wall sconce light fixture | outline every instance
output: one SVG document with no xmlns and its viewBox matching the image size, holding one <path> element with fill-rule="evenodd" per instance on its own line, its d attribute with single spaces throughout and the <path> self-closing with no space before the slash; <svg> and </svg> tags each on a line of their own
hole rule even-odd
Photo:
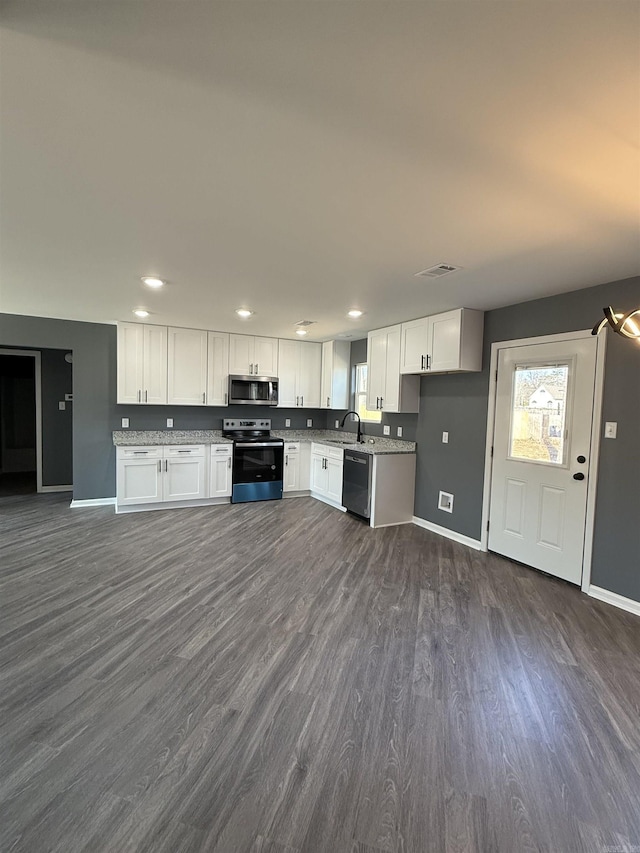
<svg viewBox="0 0 640 853">
<path fill-rule="evenodd" d="M 604 315 L 604 319 L 595 325 L 592 331 L 592 335 L 597 335 L 605 326 L 609 325 L 615 332 L 628 338 L 635 339 L 640 341 L 640 324 L 633 319 L 636 316 L 640 317 L 640 308 L 631 311 L 626 314 L 616 313 L 611 306 L 603 308 Z"/>
</svg>

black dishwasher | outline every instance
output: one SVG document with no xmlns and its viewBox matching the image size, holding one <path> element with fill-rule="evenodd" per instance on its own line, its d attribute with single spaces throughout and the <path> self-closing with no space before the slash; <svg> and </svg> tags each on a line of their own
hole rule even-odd
<svg viewBox="0 0 640 853">
<path fill-rule="evenodd" d="M 343 464 L 343 486 L 342 503 L 347 511 L 366 519 L 370 519 L 371 503 L 371 489 L 372 455 L 363 452 L 350 450 L 345 450 Z"/>
</svg>

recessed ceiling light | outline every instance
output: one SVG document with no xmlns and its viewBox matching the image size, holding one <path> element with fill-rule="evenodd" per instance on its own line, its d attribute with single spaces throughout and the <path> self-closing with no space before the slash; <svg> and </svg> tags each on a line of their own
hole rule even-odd
<svg viewBox="0 0 640 853">
<path fill-rule="evenodd" d="M 144 284 L 149 287 L 154 289 L 158 289 L 164 286 L 166 283 L 165 281 L 159 278 L 152 276 L 143 276 L 141 279 Z"/>
<path fill-rule="evenodd" d="M 300 336 L 304 336 L 307 335 L 307 331 L 304 329 L 297 329 L 296 332 L 296 334 Z"/>
<path fill-rule="evenodd" d="M 253 315 L 254 312 L 248 309 L 240 308 L 236 310 L 236 314 L 240 317 L 244 319 L 245 319 Z"/>
<path fill-rule="evenodd" d="M 356 309 L 351 309 L 353 310 L 348 311 L 348 316 L 353 319 L 356 319 L 362 316 L 364 312 L 360 310 Z"/>
<path fill-rule="evenodd" d="M 143 309 L 135 309 L 133 312 L 137 317 L 141 318 L 145 318 L 149 316 L 149 312 L 147 310 Z"/>
</svg>

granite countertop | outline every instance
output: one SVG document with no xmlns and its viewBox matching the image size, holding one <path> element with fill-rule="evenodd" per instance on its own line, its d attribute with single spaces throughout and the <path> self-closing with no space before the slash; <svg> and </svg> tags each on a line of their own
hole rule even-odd
<svg viewBox="0 0 640 853">
<path fill-rule="evenodd" d="M 272 430 L 271 434 L 286 441 L 303 441 L 329 444 L 328 446 L 354 450 L 376 455 L 380 454 L 415 453 L 416 443 L 385 437 L 364 436 L 364 445 L 355 442 L 346 443 L 344 438 L 354 434 L 342 431 L 311 429 L 298 430 L 292 429 Z M 187 430 L 170 429 L 166 430 L 113 430 L 113 445 L 118 446 L 146 446 L 192 444 L 232 444 L 231 440 L 222 437 L 221 430 Z M 332 443 L 339 440 L 340 444 Z"/>
</svg>

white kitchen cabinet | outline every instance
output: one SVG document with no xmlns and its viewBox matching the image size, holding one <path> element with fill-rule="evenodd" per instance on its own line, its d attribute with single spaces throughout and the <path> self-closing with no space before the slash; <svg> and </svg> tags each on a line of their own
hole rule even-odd
<svg viewBox="0 0 640 853">
<path fill-rule="evenodd" d="M 342 448 L 334 447 L 313 443 L 311 449 L 310 486 L 312 496 L 338 507 L 342 507 L 343 458 L 344 452 Z"/>
<path fill-rule="evenodd" d="M 232 445 L 211 445 L 210 459 L 209 498 L 215 498 L 230 497 L 232 493 Z"/>
<path fill-rule="evenodd" d="M 310 486 L 310 442 L 285 442 L 284 455 L 283 493 L 299 492 L 308 493 Z"/>
<path fill-rule="evenodd" d="M 208 335 L 207 358 L 207 406 L 228 406 L 229 344 L 229 335 L 225 333 L 210 331 Z"/>
<path fill-rule="evenodd" d="M 342 410 L 349 409 L 350 342 L 333 340 L 322 343 L 322 377 L 320 401 L 321 408 Z"/>
<path fill-rule="evenodd" d="M 480 371 L 482 367 L 482 348 L 484 315 L 482 311 L 463 308 L 415 320 L 402 324 L 401 361 L 400 369 L 402 374 L 423 374 L 447 372 Z"/>
<path fill-rule="evenodd" d="M 174 405 L 205 405 L 207 385 L 207 359 L 208 331 L 168 327 L 168 403 Z"/>
<path fill-rule="evenodd" d="M 322 345 L 318 343 L 287 340 L 282 338 L 278 343 L 278 349 L 279 407 L 284 408 L 300 407 L 305 408 L 320 408 L 321 372 Z"/>
<path fill-rule="evenodd" d="M 419 376 L 403 376 L 400 371 L 401 325 L 371 331 L 368 336 L 368 367 L 367 408 L 371 410 L 394 412 L 419 412 Z"/>
<path fill-rule="evenodd" d="M 158 446 L 146 447 L 117 447 L 117 496 L 116 501 L 118 507 L 178 501 L 200 500 L 206 497 L 205 445 L 192 445 L 186 446 L 173 445 L 162 447 Z"/>
<path fill-rule="evenodd" d="M 121 404 L 167 404 L 167 327 L 131 323 L 119 323 L 117 333 L 117 402 Z"/>
<path fill-rule="evenodd" d="M 278 340 L 274 338 L 258 337 L 244 335 L 230 334 L 229 339 L 229 374 L 236 375 L 278 376 Z"/>
</svg>

